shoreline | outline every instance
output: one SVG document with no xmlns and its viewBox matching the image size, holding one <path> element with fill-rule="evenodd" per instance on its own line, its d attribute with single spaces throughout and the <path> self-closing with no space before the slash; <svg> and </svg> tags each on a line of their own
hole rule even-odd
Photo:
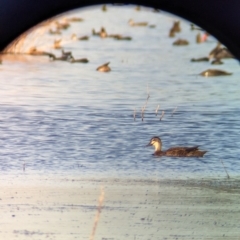
<svg viewBox="0 0 240 240">
<path fill-rule="evenodd" d="M 215 239 L 219 238 L 230 239 L 239 239 L 240 233 L 240 225 L 239 221 L 240 211 L 240 178 L 232 179 L 196 179 L 176 180 L 120 178 L 83 178 L 74 176 L 64 177 L 45 176 L 41 177 L 29 176 L 21 181 L 22 176 L 14 178 L 0 178 L 1 191 L 0 196 L 0 204 L 2 216 L 0 223 L 0 239 L 84 239 L 107 240 L 134 239 L 138 240 L 152 239 Z M 90 238 L 93 230 L 95 224 L 95 237 Z M 99 201 L 101 195 L 102 201 L 100 208 Z"/>
</svg>

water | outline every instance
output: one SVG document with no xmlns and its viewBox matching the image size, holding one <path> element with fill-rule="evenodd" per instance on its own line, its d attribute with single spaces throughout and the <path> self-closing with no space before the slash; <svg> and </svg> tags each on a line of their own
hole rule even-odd
<svg viewBox="0 0 240 240">
<path fill-rule="evenodd" d="M 239 63 L 235 60 L 226 60 L 223 65 L 214 67 L 207 62 L 191 63 L 190 58 L 205 57 L 216 44 L 216 40 L 211 36 L 208 42 L 200 45 L 195 44 L 196 31 L 191 31 L 188 22 L 181 21 L 182 32 L 174 39 L 168 37 L 168 32 L 175 17 L 164 13 L 153 13 L 151 9 L 143 9 L 138 12 L 132 7 L 123 7 L 109 6 L 107 12 L 102 12 L 100 6 L 95 8 L 87 8 L 69 15 L 85 18 L 84 22 L 72 23 L 71 27 L 62 34 L 64 49 L 72 51 L 75 58 L 87 57 L 91 61 L 87 64 L 73 64 L 57 61 L 51 63 L 47 57 L 21 56 L 3 56 L 3 63 L 0 67 L 1 84 L 0 125 L 0 171 L 6 174 L 16 172 L 21 174 L 25 163 L 27 174 L 35 173 L 74 174 L 85 176 L 126 176 L 176 178 L 183 177 L 226 176 L 220 160 L 222 160 L 230 175 L 238 175 L 240 169 L 239 154 L 240 139 L 239 134 L 240 124 L 239 117 L 240 109 L 239 78 L 240 74 Z M 178 145 L 199 145 L 201 149 L 208 151 L 204 158 L 172 158 L 168 157 L 156 158 L 152 156 L 153 149 L 145 147 L 151 137 L 156 135 L 161 137 L 164 149 Z M 60 38 L 47 33 L 27 45 L 36 44 L 40 49 L 50 51 L 59 56 L 61 51 L 50 48 L 54 39 Z M 91 36 L 92 28 L 98 31 L 103 25 L 109 34 L 121 34 L 132 37 L 133 41 L 119 41 Z M 232 72 L 233 76 L 206 78 L 197 75 L 208 68 L 217 68 Z M 127 23 L 130 18 L 136 21 L 147 21 L 151 24 L 156 24 L 156 28 L 130 27 Z M 188 47 L 173 47 L 172 42 L 178 38 L 185 38 L 191 43 Z M 102 73 L 95 71 L 98 66 L 109 61 L 112 69 L 111 73 Z M 74 32 L 79 36 L 90 35 L 90 41 L 71 41 L 70 37 Z M 141 121 L 141 109 L 146 101 L 148 90 L 150 95 L 143 121 Z M 155 110 L 160 104 L 159 115 L 155 117 Z M 163 110 L 165 114 L 162 121 L 158 121 Z M 136 109 L 136 121 L 133 120 L 133 110 Z"/>
</svg>

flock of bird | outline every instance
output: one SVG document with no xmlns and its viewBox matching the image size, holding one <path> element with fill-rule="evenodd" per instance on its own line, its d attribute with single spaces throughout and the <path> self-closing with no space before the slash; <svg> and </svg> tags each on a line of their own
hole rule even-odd
<svg viewBox="0 0 240 240">
<path fill-rule="evenodd" d="M 63 46 L 62 41 L 63 43 L 62 37 L 54 40 L 52 47 L 54 49 L 61 49 L 61 55 L 57 56 L 49 51 L 44 51 L 40 50 L 35 46 L 30 47 L 25 54 L 36 55 L 44 55 L 49 57 L 51 61 L 65 61 L 71 63 L 87 63 L 90 61 L 86 58 L 81 58 L 77 59 L 73 56 L 72 52 L 65 52 Z M 191 59 L 192 62 L 211 61 L 211 64 L 217 65 L 218 64 L 223 64 L 222 59 L 231 58 L 235 57 L 230 53 L 228 49 L 219 42 L 215 48 L 205 57 Z M 56 19 L 47 21 L 44 26 L 50 27 L 49 28 L 47 33 L 56 36 L 61 36 L 63 31 L 69 29 L 72 22 L 81 22 L 85 20 L 79 17 L 70 17 L 63 20 Z M 92 29 L 92 36 L 103 38 L 111 38 L 115 40 L 122 41 L 131 41 L 133 37 L 129 36 L 124 36 L 121 34 L 110 34 L 106 31 L 105 27 L 101 27 L 99 31 Z M 196 36 L 196 43 L 201 43 L 207 41 L 209 34 L 202 29 L 191 24 L 191 30 L 197 30 L 198 34 Z M 216 76 L 231 75 L 231 73 L 216 69 L 209 69 L 199 74 L 206 77 L 212 76 Z M 172 26 L 169 31 L 169 38 L 177 37 L 176 36 L 181 30 L 180 21 L 174 21 Z M 144 27 L 155 28 L 156 26 L 145 21 L 141 22 L 136 22 L 132 19 L 129 18 L 128 25 L 132 27 Z M 78 36 L 74 33 L 69 37 L 73 41 L 88 41 L 90 38 L 90 36 Z M 184 46 L 189 45 L 188 40 L 179 38 L 173 42 L 173 46 Z M 104 72 L 110 72 L 111 70 L 110 65 L 109 67 L 110 62 L 108 62 L 96 68 L 97 71 Z M 102 11 L 107 11 L 108 9 L 106 5 L 102 5 Z M 135 6 L 137 11 L 141 10 L 140 6 Z M 154 8 L 153 12 L 159 12 L 160 10 Z M 11 47 L 10 50 L 3 51 L 7 53 L 11 52 Z"/>
<path fill-rule="evenodd" d="M 201 62 L 205 61 L 207 62 L 211 61 L 212 66 L 213 65 L 219 65 L 223 64 L 223 59 L 230 59 L 234 58 L 233 54 L 225 47 L 219 42 L 218 41 L 216 47 L 209 52 L 208 56 L 203 57 L 199 58 L 193 58 L 192 57 L 191 62 Z M 202 43 L 207 41 L 209 36 L 209 33 L 208 33 L 202 29 L 191 24 L 191 30 L 196 30 L 199 32 L 196 36 L 196 43 Z M 222 76 L 231 75 L 232 73 L 217 69 L 207 69 L 207 70 L 200 73 L 200 75 L 207 77 L 214 76 Z M 172 27 L 169 32 L 169 36 L 170 38 L 175 37 L 177 33 L 181 32 L 180 21 L 175 21 Z M 173 42 L 174 47 L 175 46 L 184 46 L 189 45 L 189 41 L 188 40 L 179 38 Z M 200 33 L 203 32 L 203 34 Z"/>
</svg>

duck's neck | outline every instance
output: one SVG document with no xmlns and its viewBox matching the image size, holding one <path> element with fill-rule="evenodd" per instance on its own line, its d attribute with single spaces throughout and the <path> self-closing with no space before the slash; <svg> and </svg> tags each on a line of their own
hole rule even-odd
<svg viewBox="0 0 240 240">
<path fill-rule="evenodd" d="M 163 150 L 162 149 L 162 143 L 160 142 L 156 142 L 154 143 L 155 151 L 156 152 Z"/>
</svg>

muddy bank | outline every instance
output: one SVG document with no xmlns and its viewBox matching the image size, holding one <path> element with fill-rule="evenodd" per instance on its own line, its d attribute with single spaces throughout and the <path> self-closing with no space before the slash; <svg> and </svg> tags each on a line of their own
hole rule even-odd
<svg viewBox="0 0 240 240">
<path fill-rule="evenodd" d="M 1 212 L 0 227 L 0 239 L 94 239 L 101 240 L 140 239 L 144 240 L 149 239 L 237 239 L 240 235 L 240 190 L 239 179 L 213 179 L 163 180 L 153 179 L 149 180 L 133 179 L 84 179 L 73 177 L 68 178 L 60 177 L 29 177 L 14 178 L 6 180 L 1 179 L 0 206 Z M 100 205 L 100 196 L 102 200 Z"/>
</svg>

